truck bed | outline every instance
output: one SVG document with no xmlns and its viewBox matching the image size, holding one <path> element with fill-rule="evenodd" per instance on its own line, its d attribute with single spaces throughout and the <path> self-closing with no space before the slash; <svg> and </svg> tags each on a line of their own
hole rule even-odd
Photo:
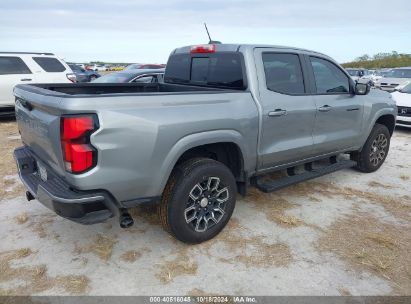
<svg viewBox="0 0 411 304">
<path fill-rule="evenodd" d="M 70 95 L 91 95 L 114 94 L 124 94 L 147 93 L 200 93 L 198 92 L 206 93 L 230 91 L 236 91 L 232 90 L 217 88 L 188 85 L 184 85 L 165 83 L 115 83 L 111 84 L 103 83 L 77 83 L 75 84 L 45 84 L 23 85 L 19 85 L 19 87 L 24 87 L 24 90 L 39 94 L 39 91 L 43 94 L 51 95 L 50 91 Z M 38 90 L 37 88 L 42 89 L 42 90 Z"/>
</svg>

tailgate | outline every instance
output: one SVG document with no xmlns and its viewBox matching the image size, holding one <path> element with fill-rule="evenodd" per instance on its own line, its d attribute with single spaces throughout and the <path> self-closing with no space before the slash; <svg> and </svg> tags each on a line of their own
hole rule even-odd
<svg viewBox="0 0 411 304">
<path fill-rule="evenodd" d="M 37 159 L 45 163 L 55 170 L 60 175 L 64 175 L 62 152 L 60 138 L 60 115 L 57 113 L 53 114 L 52 109 L 47 107 L 47 103 L 53 102 L 52 97 L 57 106 L 60 98 L 51 96 L 44 96 L 27 92 L 19 89 L 15 90 L 16 100 L 16 118 L 22 141 L 25 145 L 29 147 Z"/>
</svg>

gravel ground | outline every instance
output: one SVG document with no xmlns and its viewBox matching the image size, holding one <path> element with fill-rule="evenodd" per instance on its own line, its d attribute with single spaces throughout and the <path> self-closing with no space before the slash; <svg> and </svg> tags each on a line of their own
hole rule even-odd
<svg viewBox="0 0 411 304">
<path fill-rule="evenodd" d="M 378 172 L 371 174 L 362 174 L 351 169 L 345 170 L 269 194 L 263 194 L 252 188 L 247 196 L 239 199 L 230 223 L 218 237 L 201 245 L 188 246 L 176 241 L 160 228 L 153 208 L 134 208 L 135 226 L 123 231 L 115 218 L 103 224 L 84 226 L 62 219 L 35 201 L 27 202 L 16 174 L 11 152 L 20 142 L 14 121 L 0 121 L 0 182 L 0 295 L 17 294 L 57 295 L 72 294 L 105 295 L 203 295 L 207 294 L 292 295 L 411 295 L 411 222 L 410 218 L 411 210 L 411 131 L 402 129 L 395 131 L 390 152 L 386 162 Z"/>
</svg>

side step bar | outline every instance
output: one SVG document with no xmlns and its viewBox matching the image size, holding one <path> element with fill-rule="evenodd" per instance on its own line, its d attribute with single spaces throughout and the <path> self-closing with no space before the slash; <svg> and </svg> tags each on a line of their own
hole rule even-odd
<svg viewBox="0 0 411 304">
<path fill-rule="evenodd" d="M 268 193 L 291 185 L 319 177 L 339 170 L 352 167 L 356 165 L 356 162 L 351 160 L 342 160 L 334 163 L 332 159 L 330 164 L 320 168 L 314 168 L 313 170 L 311 166 L 305 166 L 307 171 L 303 173 L 290 176 L 271 181 L 263 181 L 257 178 L 252 184 L 258 189 L 263 192 Z"/>
</svg>

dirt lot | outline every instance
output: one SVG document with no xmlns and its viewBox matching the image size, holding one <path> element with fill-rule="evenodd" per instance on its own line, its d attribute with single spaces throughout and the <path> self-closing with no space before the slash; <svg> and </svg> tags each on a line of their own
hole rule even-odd
<svg viewBox="0 0 411 304">
<path fill-rule="evenodd" d="M 145 208 L 133 209 L 136 223 L 131 229 L 122 230 L 115 219 L 103 224 L 82 226 L 60 218 L 37 202 L 27 202 L 17 176 L 11 153 L 20 143 L 15 121 L 0 121 L 0 294 L 29 294 L 150 295 L 155 294 L 170 295 L 237 294 L 268 295 L 383 295 L 392 294 L 411 295 L 411 140 L 411 130 L 397 130 L 394 135 L 390 153 L 384 166 L 375 174 L 362 174 L 349 169 L 270 194 L 263 194 L 251 188 L 248 197 L 238 200 L 235 212 L 228 226 L 217 238 L 199 246 L 187 246 L 174 240 L 161 229 L 153 210 Z"/>
</svg>

